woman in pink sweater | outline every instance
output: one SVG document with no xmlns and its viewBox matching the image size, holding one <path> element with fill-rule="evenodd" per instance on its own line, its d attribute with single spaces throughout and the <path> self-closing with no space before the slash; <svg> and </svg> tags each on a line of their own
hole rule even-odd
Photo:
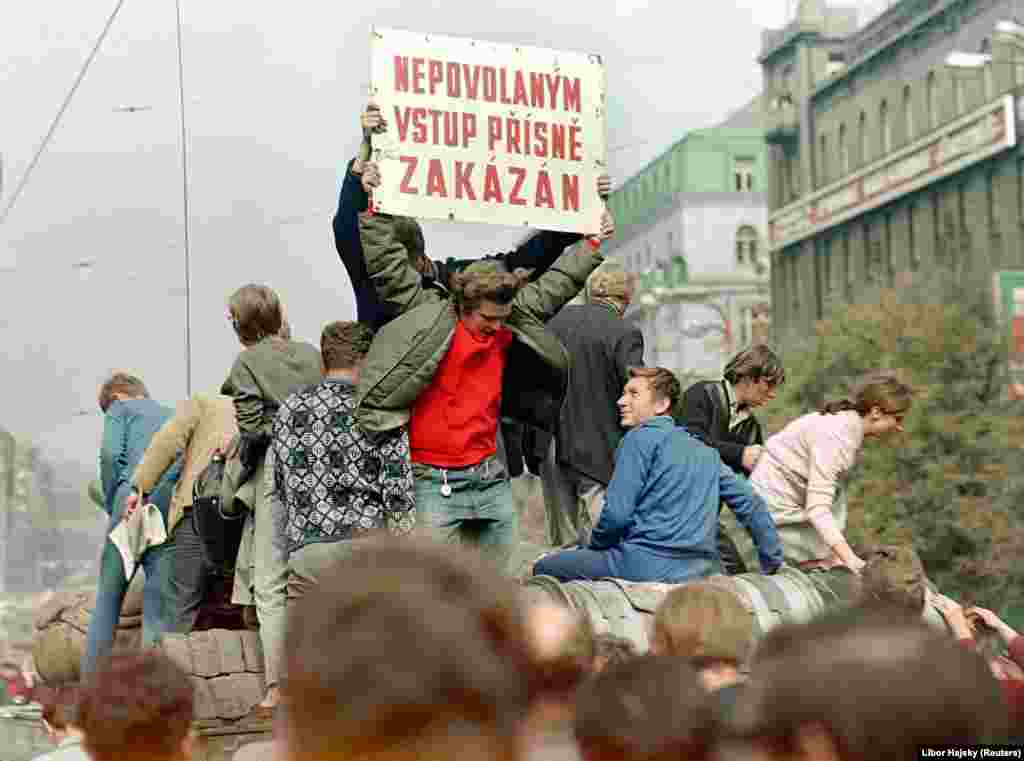
<svg viewBox="0 0 1024 761">
<path fill-rule="evenodd" d="M 912 390 L 890 375 L 877 373 L 864 378 L 851 398 L 826 404 L 820 412 L 803 415 L 766 441 L 764 452 L 750 478 L 751 485 L 765 500 L 778 529 L 786 561 L 804 568 L 828 568 L 843 564 L 859 574 L 865 563 L 851 549 L 844 536 L 847 517 L 845 480 L 865 439 L 882 437 L 903 430 L 903 419 L 911 404 Z"/>
</svg>

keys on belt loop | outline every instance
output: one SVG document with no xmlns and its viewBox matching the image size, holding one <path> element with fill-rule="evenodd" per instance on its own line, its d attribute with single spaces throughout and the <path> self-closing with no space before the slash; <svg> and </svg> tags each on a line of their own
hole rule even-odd
<svg viewBox="0 0 1024 761">
<path fill-rule="evenodd" d="M 452 493 L 452 487 L 448 484 L 447 475 L 447 469 L 441 469 L 441 471 L 443 482 L 440 488 L 440 492 L 443 497 L 450 497 Z"/>
</svg>

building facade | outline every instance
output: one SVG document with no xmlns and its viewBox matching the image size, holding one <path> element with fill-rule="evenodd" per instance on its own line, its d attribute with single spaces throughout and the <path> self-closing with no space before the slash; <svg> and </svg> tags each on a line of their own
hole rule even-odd
<svg viewBox="0 0 1024 761">
<path fill-rule="evenodd" d="M 734 352 L 758 338 L 764 339 L 764 325 L 768 317 L 769 285 L 767 249 L 767 159 L 760 101 L 754 101 L 720 126 L 691 132 L 615 190 L 607 203 L 616 220 L 617 234 L 608 244 L 608 256 L 615 264 L 640 275 L 641 288 L 626 318 L 636 321 L 644 331 L 647 364 L 669 367 L 688 380 L 718 376 L 725 361 Z"/>
<path fill-rule="evenodd" d="M 801 340 L 834 304 L 877 303 L 883 288 L 920 298 L 914 287 L 954 280 L 991 294 L 994 272 L 1024 268 L 1024 155 L 1018 141 L 1021 113 L 1017 100 L 1024 87 L 1024 28 L 1018 15 L 1024 10 L 1019 0 L 900 0 L 860 30 L 852 11 L 828 7 L 822 0 L 801 0 L 795 20 L 786 29 L 765 32 L 760 60 L 764 73 L 765 134 L 768 145 L 768 198 L 774 335 L 783 345 Z"/>
</svg>

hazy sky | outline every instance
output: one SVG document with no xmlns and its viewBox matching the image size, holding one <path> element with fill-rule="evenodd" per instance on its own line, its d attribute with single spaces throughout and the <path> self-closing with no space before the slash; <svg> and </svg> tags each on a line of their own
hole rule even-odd
<svg viewBox="0 0 1024 761">
<path fill-rule="evenodd" d="M 686 15 L 679 0 L 512 0 L 501 4 L 410 0 L 369 3 L 182 2 L 187 116 L 190 139 L 193 390 L 217 388 L 238 349 L 225 316 L 225 297 L 243 282 L 266 282 L 282 293 L 297 337 L 315 341 L 324 322 L 355 317 L 351 288 L 333 247 L 330 229 L 339 172 L 358 144 L 356 120 L 366 96 L 371 25 L 602 54 L 608 69 L 610 162 L 614 181 L 621 182 L 688 130 L 712 125 L 749 100 L 761 87 L 756 61 L 762 27 L 784 24 L 788 0 L 718 0 Z M 109 369 L 126 368 L 141 374 L 156 397 L 171 403 L 185 393 L 181 174 L 173 0 L 128 0 L 23 196 L 0 233 L 0 281 L 0 337 L 4 351 L 0 425 L 30 435 L 61 458 L 93 464 L 102 423 L 95 404 L 97 386 Z M 114 5 L 114 0 L 32 0 L 5 17 L 0 33 L 0 147 L 5 166 L 4 202 L 12 191 Z M 510 247 L 522 229 L 427 223 L 428 251 L 437 256 L 473 256 Z M 153 108 L 136 114 L 113 112 L 126 104 Z"/>
</svg>

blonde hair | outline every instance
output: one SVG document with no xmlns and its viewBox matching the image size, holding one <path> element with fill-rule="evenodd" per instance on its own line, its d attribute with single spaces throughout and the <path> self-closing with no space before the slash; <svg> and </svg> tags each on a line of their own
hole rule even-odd
<svg viewBox="0 0 1024 761">
<path fill-rule="evenodd" d="M 611 299 L 622 302 L 628 305 L 632 300 L 637 278 L 636 274 L 622 270 L 603 270 L 599 269 L 592 274 L 589 281 L 587 292 L 588 301 L 592 302 L 604 299 Z"/>
<path fill-rule="evenodd" d="M 665 650 L 664 654 L 688 658 L 731 662 L 739 665 L 746 661 L 751 651 L 754 632 L 754 615 L 728 590 L 710 582 L 694 582 L 674 589 L 665 598 L 655 613 L 652 631 L 653 637 Z"/>
</svg>

